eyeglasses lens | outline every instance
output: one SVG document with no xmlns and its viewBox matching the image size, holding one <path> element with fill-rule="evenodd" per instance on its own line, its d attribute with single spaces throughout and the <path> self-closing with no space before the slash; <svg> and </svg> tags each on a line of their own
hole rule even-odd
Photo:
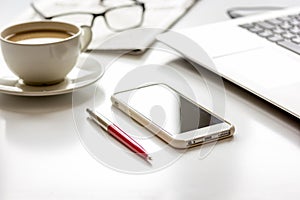
<svg viewBox="0 0 300 200">
<path fill-rule="evenodd" d="M 133 6 L 126 6 L 113 9 L 106 13 L 106 15 L 105 15 L 108 26 L 113 29 L 118 31 L 136 27 L 139 26 L 142 20 L 143 11 L 141 6 L 135 5 Z"/>
</svg>

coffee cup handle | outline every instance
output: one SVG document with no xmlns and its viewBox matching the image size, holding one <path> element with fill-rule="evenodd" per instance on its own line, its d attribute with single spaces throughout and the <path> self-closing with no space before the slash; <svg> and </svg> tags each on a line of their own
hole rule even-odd
<svg viewBox="0 0 300 200">
<path fill-rule="evenodd" d="M 84 26 L 81 26 L 82 31 L 81 40 L 81 52 L 84 52 L 87 48 L 91 42 L 92 38 L 92 31 L 90 26 L 82 25 Z"/>
</svg>

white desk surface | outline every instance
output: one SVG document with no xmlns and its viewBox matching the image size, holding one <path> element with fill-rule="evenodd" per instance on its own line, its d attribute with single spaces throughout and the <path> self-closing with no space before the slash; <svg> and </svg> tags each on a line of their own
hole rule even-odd
<svg viewBox="0 0 300 200">
<path fill-rule="evenodd" d="M 156 49 L 157 44 L 153 50 L 139 56 L 124 56 L 113 63 L 99 82 L 72 94 L 48 97 L 22 97 L 0 94 L 0 200 L 51 199 L 197 199 L 279 199 L 300 199 L 300 128 L 298 120 L 251 94 L 228 82 L 218 82 L 214 89 L 224 91 L 224 101 L 220 102 L 224 109 L 222 115 L 236 127 L 236 133 L 233 139 L 226 140 L 213 145 L 194 148 L 182 153 L 169 148 L 161 149 L 159 154 L 155 155 L 152 167 L 127 151 L 114 140 L 108 140 L 100 129 L 96 141 L 88 142 L 89 132 L 93 134 L 98 129 L 86 120 L 85 106 L 94 104 L 98 108 L 110 111 L 109 97 L 119 81 L 133 71 L 138 74 L 138 66 L 149 67 L 145 71 L 153 75 L 149 64 L 157 64 L 156 70 L 172 82 L 166 71 L 158 65 L 167 61 L 170 57 Z M 176 26 L 176 28 L 186 27 L 228 19 L 225 14 L 226 7 L 249 5 L 249 1 L 230 0 L 226 1 L 204 0 L 196 5 Z M 1 25 L 28 6 L 29 0 L 17 1 L 1 0 Z M 197 92 L 201 82 L 195 71 L 189 69 L 189 64 L 179 61 L 180 65 L 174 67 L 186 81 L 196 94 L 197 98 L 201 99 L 201 94 Z M 285 6 L 300 5 L 300 0 L 267 1 L 252 1 L 251 5 L 274 5 Z M 162 165 L 162 155 L 171 158 L 180 157 Z M 120 118 L 118 122 L 126 122 L 127 117 L 115 111 Z M 139 169 L 138 174 L 131 170 L 126 170 L 128 166 Z M 117 147 L 117 153 L 112 153 L 109 146 Z M 102 54 L 96 56 L 101 62 L 105 61 Z M 132 124 L 134 129 L 142 132 L 146 131 Z M 145 142 L 145 148 L 151 148 L 151 142 Z M 154 139 L 158 148 L 163 143 Z M 123 123 L 122 128 L 130 128 Z M 115 161 L 121 159 L 121 164 Z M 93 149 L 92 144 L 98 146 Z M 102 158 L 110 163 L 103 162 Z M 95 149 L 101 151 L 95 153 Z"/>
</svg>

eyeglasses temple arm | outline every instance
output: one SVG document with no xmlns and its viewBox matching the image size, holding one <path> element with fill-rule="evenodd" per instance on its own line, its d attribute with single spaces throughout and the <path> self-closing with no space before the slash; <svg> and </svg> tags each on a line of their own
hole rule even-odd
<svg viewBox="0 0 300 200">
<path fill-rule="evenodd" d="M 101 15 L 102 13 L 97 14 L 99 13 L 83 12 L 68 12 L 60 14 L 49 16 L 48 17 L 46 16 L 39 10 L 37 8 L 33 3 L 31 3 L 31 7 L 33 8 L 35 12 L 43 18 L 49 20 L 53 19 L 52 18 L 64 16 L 70 15 L 81 14 L 97 15 Z"/>
<path fill-rule="evenodd" d="M 46 19 L 51 19 L 54 17 L 46 17 L 42 12 L 37 9 L 33 2 L 30 3 L 32 4 L 30 4 L 34 11 L 43 18 Z"/>
</svg>

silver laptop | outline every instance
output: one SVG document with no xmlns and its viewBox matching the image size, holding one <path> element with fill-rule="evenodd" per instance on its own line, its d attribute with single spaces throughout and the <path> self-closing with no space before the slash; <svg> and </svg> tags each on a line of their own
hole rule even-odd
<svg viewBox="0 0 300 200">
<path fill-rule="evenodd" d="M 300 8 L 290 8 L 284 10 L 276 11 L 258 15 L 236 19 L 214 24 L 210 24 L 183 30 L 175 31 L 185 36 L 195 43 L 202 47 L 212 59 L 216 67 L 205 66 L 216 73 L 264 99 L 300 119 Z M 191 46 L 187 46 L 171 32 L 167 32 L 158 36 L 157 39 L 180 52 L 189 59 L 199 64 L 203 64 L 200 58 L 196 56 L 195 51 Z"/>
</svg>

